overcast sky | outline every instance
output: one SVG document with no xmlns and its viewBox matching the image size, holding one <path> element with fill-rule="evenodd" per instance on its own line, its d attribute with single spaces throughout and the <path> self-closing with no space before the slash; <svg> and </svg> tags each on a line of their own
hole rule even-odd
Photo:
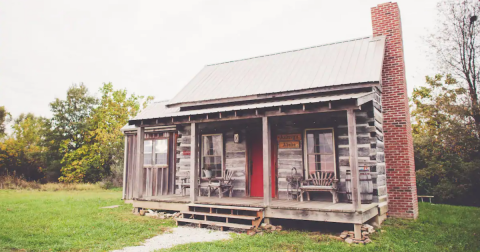
<svg viewBox="0 0 480 252">
<path fill-rule="evenodd" d="M 2 0 L 0 4 L 0 103 L 16 117 L 21 113 L 31 112 L 37 115 L 50 117 L 49 103 L 56 98 L 64 98 L 68 87 L 74 83 L 82 82 L 95 94 L 103 82 L 112 82 L 115 88 L 124 88 L 136 94 L 155 96 L 156 100 L 171 99 L 204 65 L 256 56 L 372 35 L 370 8 L 386 1 L 363 0 L 335 1 L 330 0 L 280 1 L 243 0 L 233 1 L 208 0 L 202 1 L 84 1 Z M 424 76 L 433 73 L 430 60 L 426 58 L 427 48 L 422 38 L 435 27 L 436 1 L 428 0 L 399 0 L 403 29 L 408 88 L 410 94 L 414 86 L 424 84 Z"/>
</svg>

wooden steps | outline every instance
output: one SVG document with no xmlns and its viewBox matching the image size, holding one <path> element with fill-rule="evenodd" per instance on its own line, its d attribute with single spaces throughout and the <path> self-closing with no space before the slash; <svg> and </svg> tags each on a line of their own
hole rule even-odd
<svg viewBox="0 0 480 252">
<path fill-rule="evenodd" d="M 184 214 L 197 215 L 203 215 L 215 217 L 229 218 L 240 219 L 251 220 L 255 220 L 259 218 L 260 217 L 255 216 L 237 215 L 225 214 L 207 213 L 202 213 L 196 212 L 189 211 L 185 212 L 181 212 Z"/>
<path fill-rule="evenodd" d="M 212 226 L 227 227 L 232 228 L 243 229 L 248 230 L 252 228 L 252 225 L 239 224 L 233 223 L 227 223 L 211 221 L 206 221 L 194 219 L 180 218 L 176 219 L 177 222 L 185 222 L 199 224 L 199 228 L 200 227 L 202 227 L 200 225 L 207 225 Z"/>
<path fill-rule="evenodd" d="M 251 207 L 234 206 L 222 205 L 217 205 L 199 204 L 190 204 L 187 206 L 192 207 L 199 207 L 206 208 L 225 209 L 241 210 L 246 211 L 263 211 L 264 209 L 265 208 Z"/>
<path fill-rule="evenodd" d="M 220 227 L 222 231 L 227 228 L 246 230 L 252 229 L 259 226 L 259 225 L 263 219 L 264 213 L 264 208 L 252 207 L 229 206 L 225 205 L 194 204 L 190 204 L 187 211 L 182 212 L 181 218 L 176 218 L 177 225 L 184 223 L 189 223 L 198 224 L 198 227 L 207 226 L 213 226 Z"/>
</svg>

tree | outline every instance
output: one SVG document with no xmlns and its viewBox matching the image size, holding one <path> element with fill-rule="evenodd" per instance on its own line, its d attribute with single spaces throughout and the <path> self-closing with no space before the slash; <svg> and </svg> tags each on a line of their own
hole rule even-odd
<svg viewBox="0 0 480 252">
<path fill-rule="evenodd" d="M 480 92 L 480 60 L 479 56 L 480 50 L 480 20 L 477 20 L 480 12 L 480 2 L 475 0 L 461 1 L 452 1 L 447 0 L 438 4 L 439 18 L 439 26 L 435 32 L 428 40 L 430 45 L 436 52 L 440 68 L 446 73 L 452 73 L 453 77 L 460 81 L 455 84 L 465 89 L 465 105 L 471 106 L 470 107 L 468 116 L 472 117 L 476 128 L 476 134 L 480 136 L 480 102 L 479 98 Z"/>
<path fill-rule="evenodd" d="M 89 118 L 98 101 L 94 96 L 90 95 L 86 86 L 82 84 L 77 85 L 73 84 L 67 91 L 67 97 L 63 100 L 58 98 L 53 102 L 50 105 L 53 116 L 47 124 L 48 130 L 44 131 L 45 137 L 44 145 L 48 150 L 45 155 L 47 166 L 47 173 L 49 180 L 57 180 L 61 175 L 62 161 L 64 157 L 80 148 L 86 143 L 87 139 Z"/>
<path fill-rule="evenodd" d="M 6 126 L 7 123 L 11 120 L 11 116 L 6 110 L 4 106 L 0 106 L 0 139 L 5 136 Z"/>
<path fill-rule="evenodd" d="M 476 132 L 476 126 L 472 117 L 472 107 L 462 99 L 468 91 L 458 85 L 457 81 L 450 75 L 444 76 L 439 74 L 434 77 L 426 77 L 426 85 L 415 89 L 412 98 L 414 106 L 412 112 L 415 123 L 411 126 L 414 139 L 415 159 L 415 164 L 417 171 L 417 183 L 419 194 L 432 194 L 441 202 L 455 204 L 480 206 L 480 198 L 476 195 L 480 189 L 480 144 L 480 140 Z"/>
<path fill-rule="evenodd" d="M 43 178 L 43 170 L 45 166 L 43 155 L 46 149 L 42 146 L 43 137 L 41 136 L 45 126 L 45 119 L 41 117 L 37 117 L 32 114 L 22 114 L 14 120 L 13 133 L 2 142 L 0 142 L 0 174 L 11 174 L 15 173 L 17 176 L 21 176 L 28 180 L 39 180 Z"/>
<path fill-rule="evenodd" d="M 92 110 L 91 116 L 88 120 L 88 128 L 84 144 L 79 148 L 65 155 L 64 160 L 65 165 L 62 169 L 63 177 L 62 175 L 61 180 L 69 182 L 90 181 L 98 181 L 111 173 L 112 166 L 122 162 L 124 150 L 124 141 L 122 132 L 120 130 L 128 121 L 128 119 L 136 115 L 140 108 L 140 102 L 144 96 L 128 95 L 126 90 L 114 90 L 112 83 L 107 83 L 99 90 L 102 96 L 97 107 Z M 146 101 L 147 102 L 154 97 L 148 97 Z"/>
</svg>

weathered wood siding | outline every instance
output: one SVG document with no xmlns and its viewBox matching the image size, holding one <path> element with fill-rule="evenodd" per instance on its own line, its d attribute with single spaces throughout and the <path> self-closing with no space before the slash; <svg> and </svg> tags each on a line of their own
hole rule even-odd
<svg viewBox="0 0 480 252">
<path fill-rule="evenodd" d="M 286 177 L 292 174 L 292 168 L 295 167 L 298 174 L 304 174 L 303 163 L 303 154 L 302 150 L 303 146 L 303 130 L 295 121 L 287 120 L 279 126 L 281 127 L 277 127 L 273 135 L 273 140 L 272 145 L 275 144 L 278 150 L 276 163 L 277 167 L 277 178 L 278 186 L 277 190 L 279 199 L 287 199 L 287 182 Z M 278 146 L 277 136 L 281 134 L 300 134 L 302 137 L 300 143 L 300 148 L 292 149 L 279 149 Z M 276 174 L 272 174 L 273 177 Z"/>
<path fill-rule="evenodd" d="M 379 90 L 375 88 L 376 94 L 375 102 L 370 102 L 362 106 L 362 111 L 355 111 L 356 122 L 358 166 L 361 169 L 367 166 L 371 172 L 374 190 L 373 201 L 377 202 L 386 197 L 386 183 L 384 155 L 383 132 L 382 124 L 383 120 L 381 109 L 381 94 Z M 338 166 L 340 171 L 340 182 L 339 191 L 346 192 L 345 181 L 347 170 L 350 170 L 348 133 L 346 124 L 340 124 L 338 127 L 337 144 L 338 152 L 337 154 L 339 162 Z"/>
<path fill-rule="evenodd" d="M 185 125 L 187 126 L 179 127 L 178 132 L 176 154 L 176 163 L 175 182 L 176 180 L 175 187 L 175 194 L 181 194 L 180 187 L 180 183 L 182 178 L 189 177 L 190 173 L 190 157 L 191 145 L 190 147 L 191 139 L 191 129 L 190 125 Z"/>
<path fill-rule="evenodd" d="M 373 123 L 376 128 L 375 136 L 376 138 L 376 143 L 375 147 L 376 151 L 376 165 L 371 168 L 374 192 L 373 198 L 374 202 L 382 202 L 387 201 L 386 173 L 386 169 L 384 149 L 383 127 L 382 100 L 381 102 L 382 94 L 378 88 L 374 88 L 375 94 L 375 98 L 373 102 L 373 109 L 370 111 L 373 111 L 374 122 Z"/>
<path fill-rule="evenodd" d="M 134 185 L 135 180 L 136 182 L 136 171 L 135 167 L 136 161 L 136 135 L 132 134 L 127 134 L 127 149 L 125 150 L 127 154 L 126 156 L 127 158 L 126 163 L 125 161 L 126 166 L 125 170 L 126 174 L 125 179 L 126 177 L 125 186 L 125 192 L 124 199 L 129 200 L 133 199 Z"/>
<path fill-rule="evenodd" d="M 229 130 L 224 133 L 223 136 L 225 147 L 225 152 L 224 156 L 225 164 L 225 169 L 232 170 L 234 171 L 233 180 L 233 197 L 242 197 L 246 196 L 246 178 L 245 174 L 246 166 L 246 133 L 245 129 L 236 131 Z M 234 132 L 238 132 L 241 136 L 241 140 L 239 143 L 235 143 L 233 138 Z"/>
</svg>

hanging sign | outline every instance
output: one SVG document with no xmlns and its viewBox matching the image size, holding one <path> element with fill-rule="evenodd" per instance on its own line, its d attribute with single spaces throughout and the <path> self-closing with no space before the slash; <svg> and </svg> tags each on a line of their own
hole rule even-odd
<svg viewBox="0 0 480 252">
<path fill-rule="evenodd" d="M 277 140 L 280 141 L 300 141 L 301 139 L 301 134 L 279 134 L 281 135 L 277 135 Z"/>
<path fill-rule="evenodd" d="M 279 149 L 296 149 L 300 148 L 300 141 L 283 141 L 279 142 Z"/>
</svg>

